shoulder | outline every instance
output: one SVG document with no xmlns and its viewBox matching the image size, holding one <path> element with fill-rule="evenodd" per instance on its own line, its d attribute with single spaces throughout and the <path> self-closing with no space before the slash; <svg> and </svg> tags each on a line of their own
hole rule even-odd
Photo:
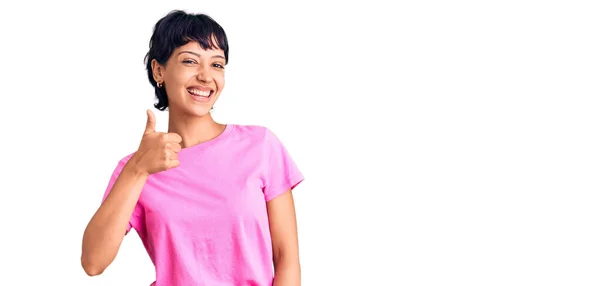
<svg viewBox="0 0 600 286">
<path fill-rule="evenodd" d="M 256 142 L 268 143 L 277 138 L 276 137 L 272 130 L 265 126 L 261 125 L 252 125 L 232 124 L 232 126 L 235 132 L 234 132 L 238 138 L 249 139 Z"/>
</svg>

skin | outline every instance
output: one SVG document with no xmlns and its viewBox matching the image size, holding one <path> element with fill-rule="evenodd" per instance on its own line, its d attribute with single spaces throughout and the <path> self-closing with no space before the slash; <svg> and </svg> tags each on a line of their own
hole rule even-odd
<svg viewBox="0 0 600 286">
<path fill-rule="evenodd" d="M 198 43 L 191 42 L 175 50 L 165 65 L 152 61 L 153 78 L 166 89 L 169 102 L 169 118 L 168 133 L 155 132 L 155 117 L 151 111 L 147 111 L 148 120 L 138 149 L 123 169 L 106 199 L 93 216 L 85 230 L 83 239 L 81 260 L 82 266 L 88 275 L 93 276 L 101 274 L 113 261 L 123 240 L 128 223 L 146 180 L 151 174 L 179 166 L 177 155 L 180 150 L 215 138 L 225 130 L 226 125 L 215 122 L 210 113 L 211 108 L 218 99 L 225 85 L 224 69 L 225 65 L 224 53 L 221 49 L 203 50 Z M 289 189 L 286 193 L 268 202 L 267 206 L 273 251 L 273 260 L 275 271 L 274 286 L 300 286 L 300 270 L 296 216 L 292 193 Z M 208 102 L 196 102 L 186 89 L 193 86 L 209 89 L 213 92 Z"/>
</svg>

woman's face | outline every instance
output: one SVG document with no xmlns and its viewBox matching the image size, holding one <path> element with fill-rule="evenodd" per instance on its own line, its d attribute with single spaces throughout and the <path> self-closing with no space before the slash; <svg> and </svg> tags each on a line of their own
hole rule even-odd
<svg viewBox="0 0 600 286">
<path fill-rule="evenodd" d="M 223 50 L 203 50 L 201 46 L 196 42 L 192 42 L 180 47 L 175 50 L 164 66 L 160 65 L 156 60 L 153 60 L 152 67 L 155 81 L 163 84 L 167 94 L 169 105 L 169 111 L 187 115 L 198 116 L 203 116 L 209 113 L 212 107 L 218 98 L 224 86 L 224 76 L 225 58 Z"/>
</svg>

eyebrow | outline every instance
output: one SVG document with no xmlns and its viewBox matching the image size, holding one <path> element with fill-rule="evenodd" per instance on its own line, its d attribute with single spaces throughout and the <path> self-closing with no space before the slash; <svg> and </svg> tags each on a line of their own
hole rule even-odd
<svg viewBox="0 0 600 286">
<path fill-rule="evenodd" d="M 201 55 L 197 53 L 189 51 L 182 51 L 177 54 L 179 55 L 185 53 L 193 54 L 194 55 L 198 57 L 201 57 Z M 225 57 L 221 55 L 215 55 L 211 57 L 214 58 L 218 58 L 225 59 Z"/>
</svg>

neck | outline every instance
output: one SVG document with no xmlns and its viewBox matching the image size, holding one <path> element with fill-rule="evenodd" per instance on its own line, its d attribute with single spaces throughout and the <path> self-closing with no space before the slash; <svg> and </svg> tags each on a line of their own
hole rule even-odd
<svg viewBox="0 0 600 286">
<path fill-rule="evenodd" d="M 226 126 L 215 122 L 210 113 L 204 116 L 199 117 L 197 116 L 186 116 L 179 113 L 171 113 L 170 111 L 169 116 L 168 133 L 176 133 L 182 137 L 181 147 L 186 148 L 212 140 L 223 132 Z"/>
</svg>

